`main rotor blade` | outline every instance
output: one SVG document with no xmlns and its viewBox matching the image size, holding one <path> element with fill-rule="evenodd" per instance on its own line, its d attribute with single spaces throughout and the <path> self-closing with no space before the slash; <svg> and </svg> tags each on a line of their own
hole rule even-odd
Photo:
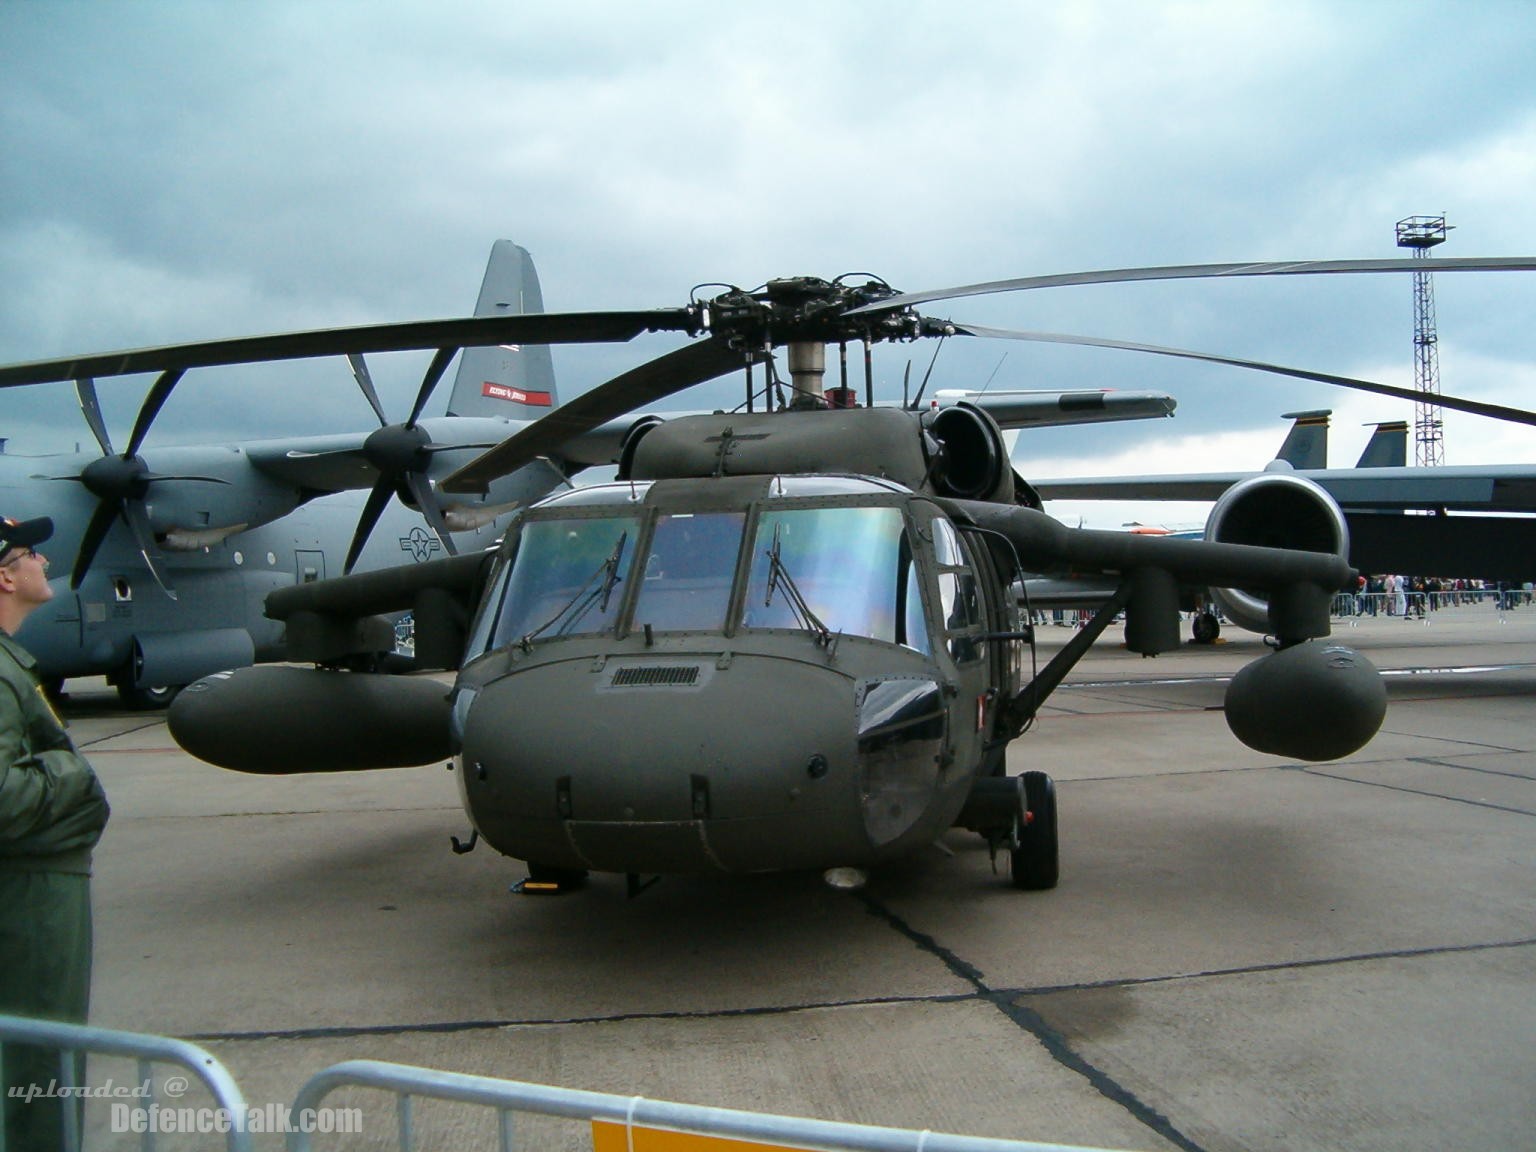
<svg viewBox="0 0 1536 1152">
<path fill-rule="evenodd" d="M 1174 348 L 1094 337 L 1004 329 L 956 323 L 957 334 L 994 338 L 1108 348 L 1202 361 L 1304 379 L 1417 402 L 1426 398 L 1422 391 L 1353 378 L 1249 360 Z M 1432 401 L 1444 407 L 1505 421 L 1536 425 L 1536 412 L 1444 395 L 1436 394 Z"/>
<path fill-rule="evenodd" d="M 1147 267 L 1025 277 L 892 296 L 850 311 L 849 316 L 919 305 L 929 302 L 963 297 L 1053 287 L 1159 280 L 1290 275 L 1463 271 L 1536 271 L 1536 257 L 1491 257 L 1487 258 L 1391 259 L 1231 263 Z"/>
<path fill-rule="evenodd" d="M 125 452 L 126 457 L 136 457 L 154 420 L 184 373 L 184 369 L 167 370 L 155 381 L 142 405 Z"/>
<path fill-rule="evenodd" d="M 641 311 L 557 313 L 477 317 L 358 326 L 189 343 L 0 366 L 0 387 L 70 380 L 86 375 L 101 377 L 359 353 L 512 344 L 548 344 L 626 342 L 647 331 L 699 331 L 699 316 L 689 309 L 658 309 Z"/>
<path fill-rule="evenodd" d="M 542 456 L 553 454 L 569 439 L 646 405 L 744 366 L 748 356 L 713 338 L 686 346 L 637 367 L 564 404 L 445 478 L 437 487 L 446 492 L 481 492 L 493 481 Z"/>
<path fill-rule="evenodd" d="M 370 493 L 352 539 L 344 565 L 343 574 L 350 574 L 368 539 L 394 492 L 392 477 L 381 476 Z"/>
<path fill-rule="evenodd" d="M 104 456 L 115 455 L 92 377 L 82 376 L 75 381 L 78 400 L 84 417 Z"/>
</svg>

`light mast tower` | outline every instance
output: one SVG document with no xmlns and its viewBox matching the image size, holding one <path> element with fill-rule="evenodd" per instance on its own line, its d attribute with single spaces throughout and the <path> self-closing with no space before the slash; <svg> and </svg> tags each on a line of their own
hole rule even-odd
<svg viewBox="0 0 1536 1152">
<path fill-rule="evenodd" d="M 1440 394 L 1435 307 L 1431 272 L 1416 270 L 1413 275 L 1415 310 L 1415 385 L 1420 394 L 1416 407 L 1415 432 L 1416 446 L 1415 463 L 1424 467 L 1444 464 L 1442 411 L 1439 399 Z M 1432 248 L 1444 242 L 1449 228 L 1442 216 L 1412 216 L 1396 222 L 1396 241 L 1398 246 L 1412 249 L 1414 258 L 1427 258 Z"/>
</svg>

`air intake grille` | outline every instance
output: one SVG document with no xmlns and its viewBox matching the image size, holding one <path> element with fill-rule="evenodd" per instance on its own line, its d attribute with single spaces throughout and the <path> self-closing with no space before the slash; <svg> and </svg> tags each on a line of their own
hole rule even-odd
<svg viewBox="0 0 1536 1152">
<path fill-rule="evenodd" d="M 611 681 L 612 687 L 683 686 L 691 686 L 697 683 L 700 669 L 697 665 L 684 666 L 639 666 L 623 667 L 616 670 Z"/>
</svg>

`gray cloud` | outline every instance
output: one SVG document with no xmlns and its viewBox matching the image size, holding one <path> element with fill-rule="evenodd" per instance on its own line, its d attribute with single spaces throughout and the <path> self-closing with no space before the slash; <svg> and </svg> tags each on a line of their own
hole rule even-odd
<svg viewBox="0 0 1536 1152">
<path fill-rule="evenodd" d="M 1041 272 L 1160 263 L 1391 255 L 1394 219 L 1444 210 L 1456 226 L 1446 255 L 1523 254 L 1534 247 L 1527 207 L 1536 192 L 1536 31 L 1523 4 L 1145 3 L 776 5 L 145 3 L 11 3 L 0 7 L 0 360 L 208 337 L 468 312 L 491 240 L 508 235 L 534 251 L 552 309 L 679 304 L 696 282 L 871 270 L 909 289 Z M 1346 374 L 1410 370 L 1411 305 L 1406 277 L 1150 286 L 1061 290 L 935 307 L 981 323 L 1078 331 L 1269 359 Z M 1163 386 L 1180 397 L 1179 434 L 1277 427 L 1279 412 L 1340 403 L 1330 390 L 1125 355 L 950 342 L 935 378 L 1000 386 Z M 372 421 L 341 364 L 194 374 L 155 428 L 159 441 L 364 428 Z M 1522 321 L 1536 299 L 1529 275 L 1439 277 L 1444 386 L 1490 399 L 1531 359 Z M 5 430 L 14 451 L 66 448 L 86 435 L 66 387 L 9 392 Z M 671 345 L 651 340 L 644 348 L 560 349 L 556 358 L 568 395 Z M 1108 428 L 1052 434 L 1047 452 L 1112 451 L 1168 429 Z M 402 411 L 414 388 L 415 361 L 377 369 L 388 403 Z M 102 389 L 123 438 L 143 381 Z M 883 351 L 881 376 L 896 388 L 909 357 L 920 375 L 932 349 Z"/>
</svg>

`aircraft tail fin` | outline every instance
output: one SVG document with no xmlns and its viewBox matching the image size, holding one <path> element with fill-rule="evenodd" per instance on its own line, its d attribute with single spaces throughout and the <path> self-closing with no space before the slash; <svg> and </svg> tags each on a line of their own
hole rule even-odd
<svg viewBox="0 0 1536 1152">
<path fill-rule="evenodd" d="M 495 346 L 464 349 L 447 410 L 448 415 L 536 420 L 558 403 L 551 353 L 547 345 Z M 495 241 L 474 312 L 475 317 L 542 313 L 544 309 L 536 269 L 527 250 L 507 240 Z"/>
<path fill-rule="evenodd" d="M 1275 458 L 1297 469 L 1322 469 L 1327 467 L 1327 443 L 1331 409 L 1283 414 L 1294 422 Z"/>
<path fill-rule="evenodd" d="M 1406 467 L 1406 446 L 1408 426 L 1406 421 L 1391 421 L 1377 424 L 1356 465 L 1357 468 L 1381 467 Z"/>
</svg>

